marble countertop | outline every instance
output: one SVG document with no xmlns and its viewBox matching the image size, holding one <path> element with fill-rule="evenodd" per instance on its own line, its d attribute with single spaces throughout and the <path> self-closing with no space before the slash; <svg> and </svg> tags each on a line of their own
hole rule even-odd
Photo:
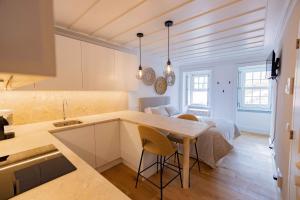
<svg viewBox="0 0 300 200">
<path fill-rule="evenodd" d="M 51 121 L 29 124 L 12 126 L 7 129 L 14 131 L 17 137 L 8 140 L 0 141 L 0 156 L 8 155 L 46 145 L 51 144 L 55 145 L 57 149 L 65 155 L 77 168 L 77 170 L 71 173 L 35 188 L 13 198 L 14 199 L 44 199 L 42 200 L 53 199 L 130 199 L 94 169 L 75 154 L 51 134 L 52 133 L 74 128 L 112 121 L 117 120 L 121 120 L 144 125 L 151 126 L 178 134 L 184 136 L 193 138 L 200 134 L 210 127 L 205 123 L 194 122 L 175 118 L 165 117 L 157 115 L 148 114 L 132 111 L 121 111 L 119 112 L 107 113 L 74 118 L 84 122 L 81 124 L 60 128 L 54 127 L 53 123 L 62 120 Z"/>
</svg>

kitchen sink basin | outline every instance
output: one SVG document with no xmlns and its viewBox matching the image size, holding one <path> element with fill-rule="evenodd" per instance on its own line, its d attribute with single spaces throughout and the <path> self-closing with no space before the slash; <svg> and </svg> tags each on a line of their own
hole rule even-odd
<svg viewBox="0 0 300 200">
<path fill-rule="evenodd" d="M 56 122 L 52 124 L 56 127 L 61 127 L 73 125 L 80 124 L 83 122 L 79 120 L 63 120 L 65 121 Z"/>
</svg>

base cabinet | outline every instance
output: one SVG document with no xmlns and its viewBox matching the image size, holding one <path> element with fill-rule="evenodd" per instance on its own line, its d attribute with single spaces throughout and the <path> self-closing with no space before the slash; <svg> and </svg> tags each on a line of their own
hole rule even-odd
<svg viewBox="0 0 300 200">
<path fill-rule="evenodd" d="M 94 126 L 85 126 L 87 127 L 76 128 L 68 130 L 55 133 L 54 134 L 55 138 L 56 137 L 69 148 L 76 154 L 90 165 L 95 168 L 96 164 L 95 163 L 95 147 L 94 130 Z"/>
<path fill-rule="evenodd" d="M 119 163 L 118 159 L 122 158 L 123 163 L 137 172 L 142 149 L 142 146 L 137 124 L 124 121 L 111 121 L 109 122 L 101 123 L 94 125 L 67 130 L 55 133 L 53 134 L 57 138 L 81 158 L 94 168 L 107 168 L 107 166 L 111 167 Z M 156 161 L 156 156 L 152 154 L 145 152 L 143 158 L 142 169 Z M 156 168 L 154 167 L 144 173 L 144 176 L 148 177 L 156 172 Z"/>
<path fill-rule="evenodd" d="M 95 129 L 96 159 L 96 167 L 100 167 L 117 159 L 121 157 L 120 150 L 120 142 L 119 125 L 119 121 L 113 121 L 111 122 L 103 123 L 95 125 Z"/>
</svg>

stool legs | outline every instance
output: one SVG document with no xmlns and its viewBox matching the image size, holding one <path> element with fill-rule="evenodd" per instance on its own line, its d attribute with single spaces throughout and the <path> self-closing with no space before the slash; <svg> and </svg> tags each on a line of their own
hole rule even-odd
<svg viewBox="0 0 300 200">
<path fill-rule="evenodd" d="M 197 159 L 198 169 L 200 173 L 200 163 L 198 154 L 197 143 L 195 143 L 196 159 Z"/>
<path fill-rule="evenodd" d="M 181 186 L 183 189 L 183 185 L 181 171 L 179 158 L 178 151 L 176 151 L 175 156 L 176 157 L 177 155 L 177 159 L 178 169 L 180 173 L 179 175 L 180 177 Z"/>
<path fill-rule="evenodd" d="M 138 181 L 140 174 L 141 165 L 144 152 L 144 150 L 142 150 L 142 154 L 141 155 L 139 164 L 138 173 L 137 175 L 135 188 L 137 188 Z"/>
<path fill-rule="evenodd" d="M 177 159 L 177 166 L 166 162 L 166 157 L 157 155 L 157 162 L 158 163 L 154 163 L 148 167 L 147 167 L 143 170 L 141 170 L 141 166 L 143 158 L 144 152 L 144 150 L 142 150 L 141 156 L 140 158 L 138 170 L 136 180 L 135 188 L 137 188 L 138 182 L 140 176 L 144 177 L 145 179 L 149 181 L 153 184 L 160 189 L 160 198 L 163 199 L 163 191 L 164 187 L 165 187 L 178 176 L 180 176 L 181 187 L 183 187 L 183 183 L 182 179 L 180 163 L 178 152 L 177 150 L 174 154 Z M 155 164 L 156 164 L 157 168 L 157 172 L 159 167 L 160 169 L 160 183 L 161 184 L 157 185 L 142 175 L 143 172 L 153 166 L 155 166 Z M 163 181 L 163 176 L 164 168 L 166 167 L 174 171 L 178 173 L 176 176 L 167 183 L 164 186 Z M 174 168 L 170 168 L 168 165 L 168 164 L 173 166 Z M 176 168 L 177 167 L 178 167 L 178 171 L 176 171 Z"/>
<path fill-rule="evenodd" d="M 163 167 L 162 156 L 160 156 L 160 188 L 161 200 L 163 199 Z"/>
<path fill-rule="evenodd" d="M 157 165 L 156 163 L 157 168 L 157 172 L 158 174 L 159 164 L 159 155 L 157 155 Z"/>
</svg>

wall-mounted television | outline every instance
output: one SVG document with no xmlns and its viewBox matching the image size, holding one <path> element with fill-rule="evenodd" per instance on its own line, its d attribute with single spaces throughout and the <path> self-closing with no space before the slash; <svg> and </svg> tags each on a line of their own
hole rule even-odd
<svg viewBox="0 0 300 200">
<path fill-rule="evenodd" d="M 276 58 L 275 52 L 273 50 L 270 55 L 268 57 L 266 61 L 266 78 L 271 79 L 277 79 L 275 78 L 279 75 L 280 63 L 280 58 Z"/>
</svg>

